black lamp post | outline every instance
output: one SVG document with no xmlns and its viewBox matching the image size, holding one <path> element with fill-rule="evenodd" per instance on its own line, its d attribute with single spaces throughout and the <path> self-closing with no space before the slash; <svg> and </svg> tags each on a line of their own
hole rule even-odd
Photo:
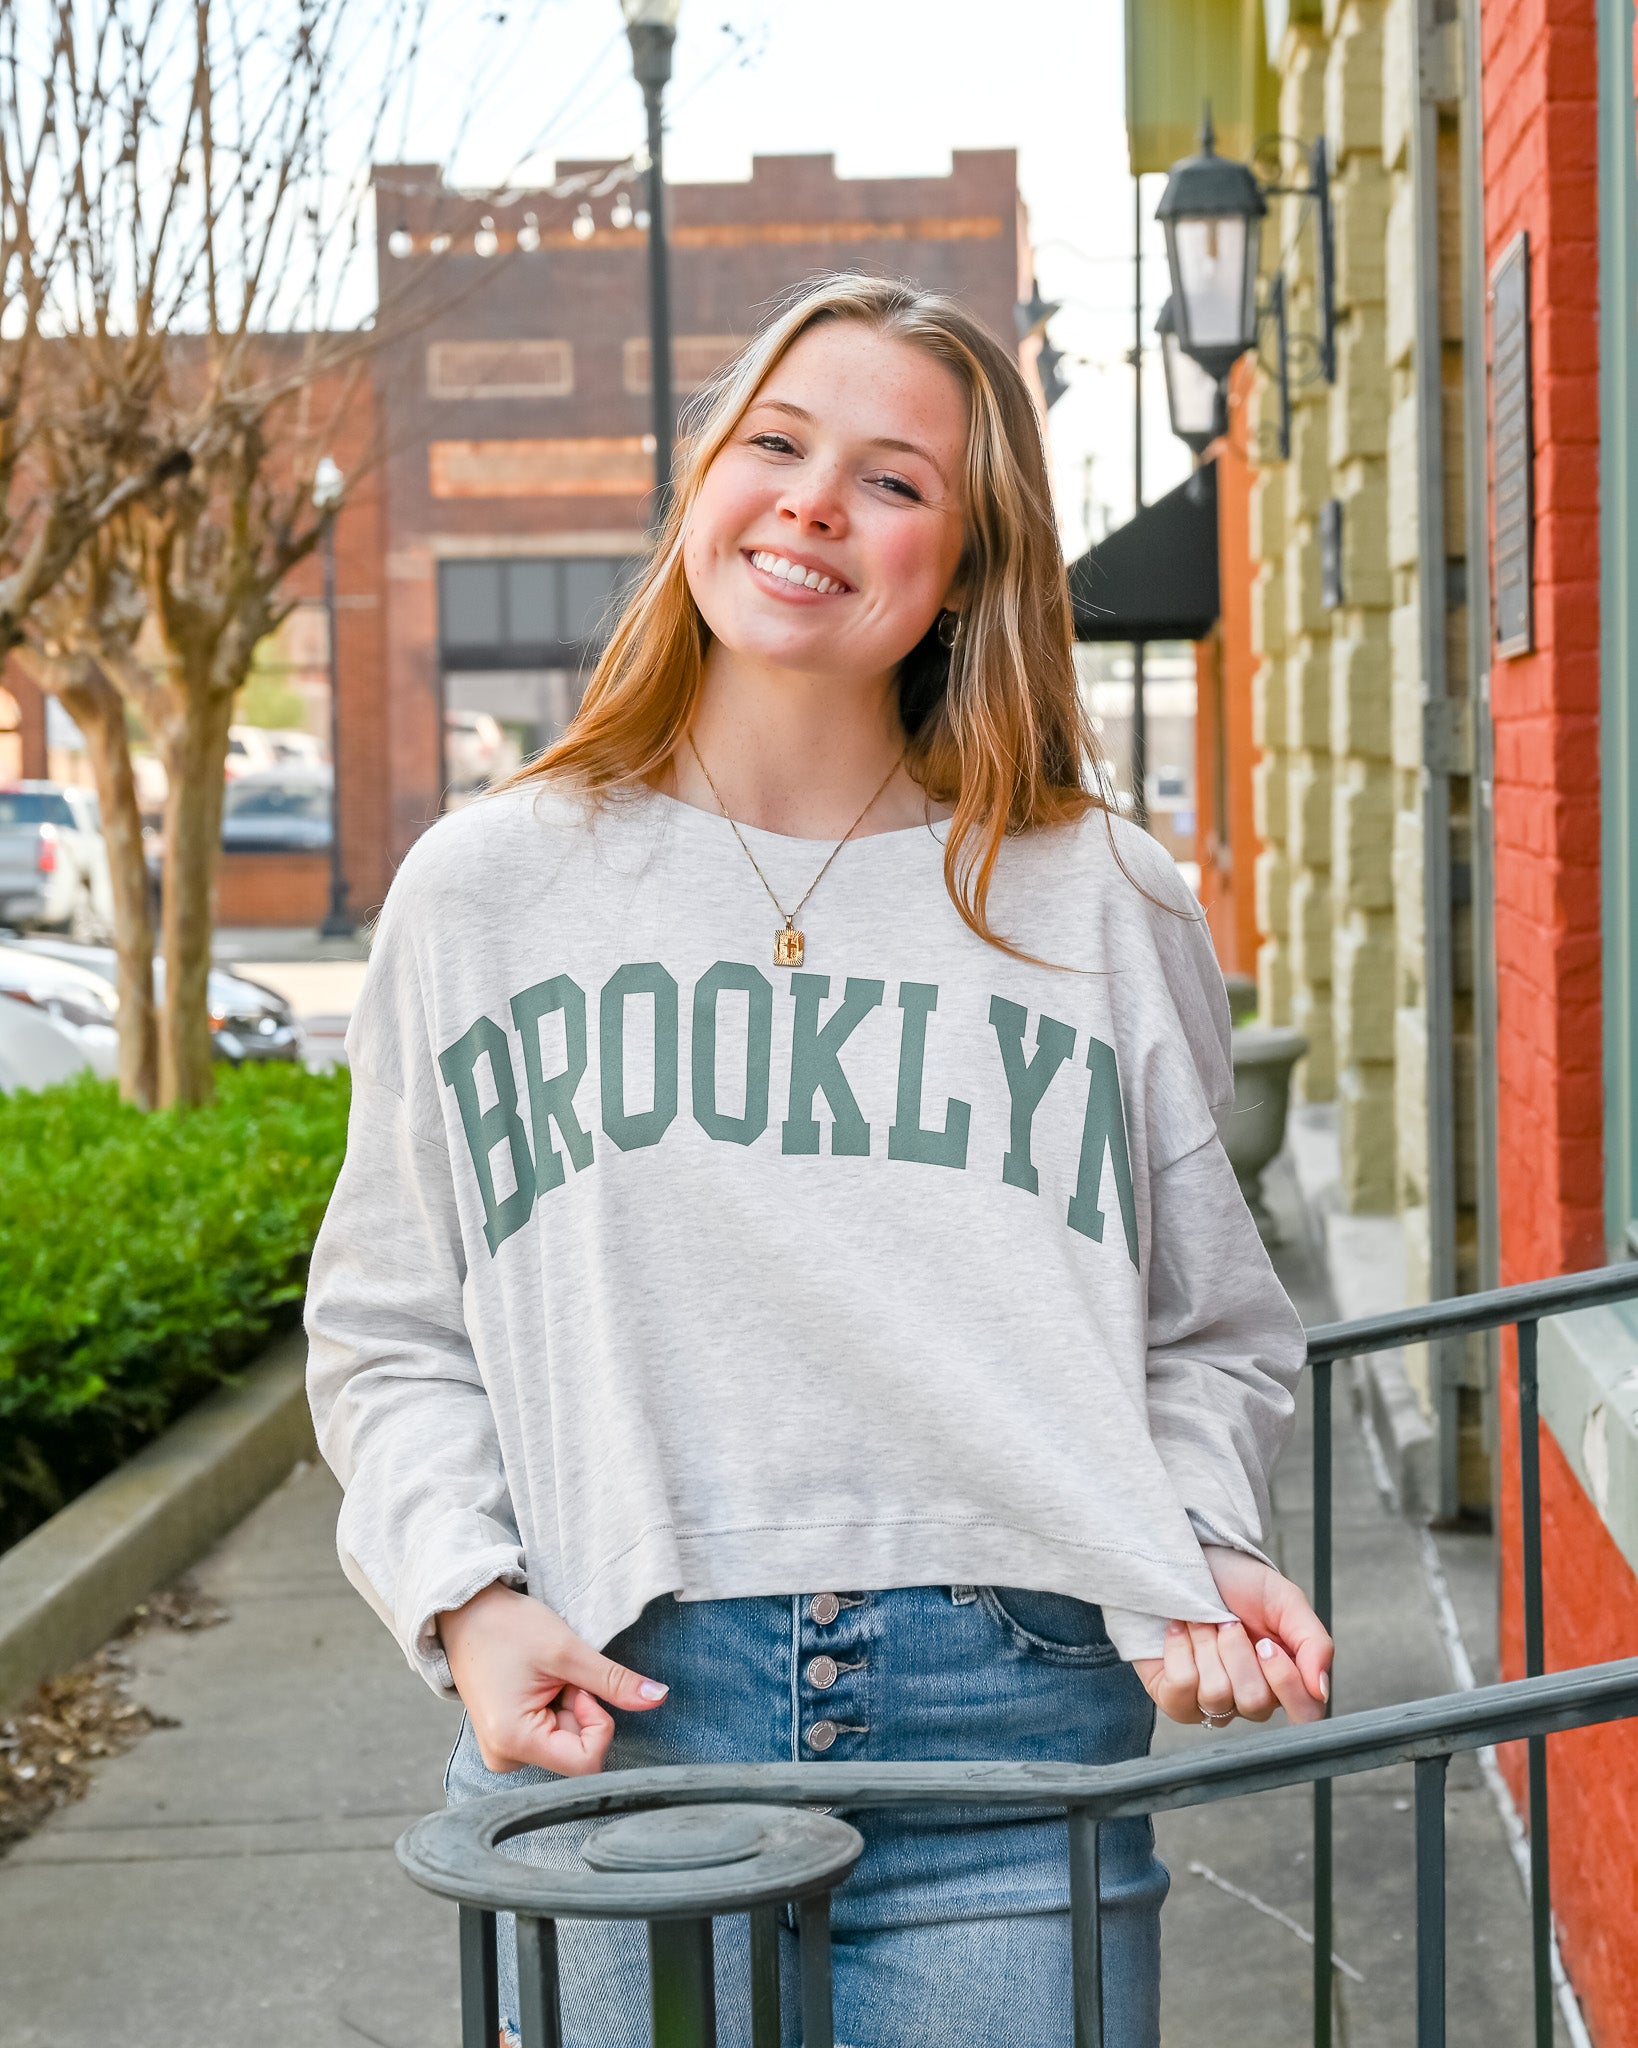
<svg viewBox="0 0 1638 2048">
<path fill-rule="evenodd" d="M 650 362 L 655 450 L 656 524 L 664 517 L 670 495 L 675 424 L 674 413 L 668 263 L 664 201 L 662 99 L 669 78 L 681 0 L 622 0 L 635 77 L 644 94 L 648 132 L 647 212 L 648 216 Z"/>
<path fill-rule="evenodd" d="M 1249 166 L 1216 155 L 1209 107 L 1203 120 L 1198 153 L 1172 166 L 1156 213 L 1165 233 L 1176 334 L 1180 347 L 1218 381 L 1256 341 L 1260 231 L 1266 207 L 1263 190 Z"/>
<path fill-rule="evenodd" d="M 1222 383 L 1183 349 L 1177 330 L 1172 298 L 1167 297 L 1156 320 L 1156 332 L 1159 338 L 1171 431 L 1199 457 L 1226 430 L 1226 411 Z"/>
<path fill-rule="evenodd" d="M 319 931 L 326 938 L 352 938 L 356 930 L 348 903 L 348 892 L 342 856 L 340 820 L 340 737 L 335 528 L 346 480 L 333 458 L 325 454 L 315 468 L 312 496 L 315 507 L 325 519 L 322 546 L 323 584 L 327 621 L 331 777 L 329 851 L 329 907 Z"/>
</svg>

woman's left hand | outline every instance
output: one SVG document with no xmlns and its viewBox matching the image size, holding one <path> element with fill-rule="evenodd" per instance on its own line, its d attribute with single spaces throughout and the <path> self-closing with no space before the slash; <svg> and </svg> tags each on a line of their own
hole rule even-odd
<svg viewBox="0 0 1638 2048">
<path fill-rule="evenodd" d="M 1300 1589 L 1260 1560 L 1232 1548 L 1204 1545 L 1204 1553 L 1222 1599 L 1237 1619 L 1231 1623 L 1169 1622 L 1163 1657 L 1134 1660 L 1134 1668 L 1162 1712 L 1178 1722 L 1193 1723 L 1230 1716 L 1263 1722 L 1281 1705 L 1294 1723 L 1321 1719 L 1328 1696 L 1334 1644 Z"/>
</svg>

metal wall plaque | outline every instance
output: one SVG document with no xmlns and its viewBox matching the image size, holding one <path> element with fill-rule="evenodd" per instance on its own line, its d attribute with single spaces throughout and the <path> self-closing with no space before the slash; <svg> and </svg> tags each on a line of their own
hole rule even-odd
<svg viewBox="0 0 1638 2048">
<path fill-rule="evenodd" d="M 1331 498 L 1324 502 L 1320 509 L 1318 528 L 1320 551 L 1321 604 L 1327 610 L 1337 609 L 1344 604 L 1343 568 L 1343 505 L 1341 499 Z"/>
<path fill-rule="evenodd" d="M 1532 421 L 1528 234 L 1519 233 L 1496 264 L 1491 277 L 1492 322 L 1491 417 L 1495 546 L 1495 642 L 1498 655 L 1511 658 L 1533 648 L 1533 426 Z"/>
</svg>

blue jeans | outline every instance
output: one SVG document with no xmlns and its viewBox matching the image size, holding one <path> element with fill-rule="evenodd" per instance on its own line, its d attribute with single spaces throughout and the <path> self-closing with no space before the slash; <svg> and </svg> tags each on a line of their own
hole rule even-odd
<svg viewBox="0 0 1638 2048">
<path fill-rule="evenodd" d="M 686 1603 L 661 1598 L 606 1648 L 613 1660 L 670 1684 L 669 1699 L 653 1713 L 620 1718 L 608 1768 L 725 1762 L 990 1760 L 1114 1763 L 1147 1753 L 1154 1708 L 1134 1672 L 1118 1659 L 1096 1607 L 1062 1596 L 1011 1589 L 957 1587 Z M 1071 2048 L 1067 1830 L 1063 1816 L 997 1808 L 859 1810 L 847 1816 L 865 1837 L 865 1854 L 832 1899 L 836 2043 L 857 2048 Z M 1107 1824 L 1102 1833 L 1105 2035 L 1109 2048 L 1156 2048 L 1159 2040 L 1159 1911 L 1169 1883 L 1146 1818 Z M 559 1934 L 565 2048 L 647 2048 L 650 2021 L 646 1930 L 642 1923 L 562 1922 Z M 718 2025 L 721 2048 L 747 2048 L 748 1920 L 717 1922 Z M 551 1777 L 533 1766 L 502 1776 L 488 1772 L 465 1722 L 445 1779 L 450 1804 Z M 504 1851 L 546 1866 L 576 1859 L 590 1823 L 514 1839 Z M 799 2048 L 795 1936 L 782 1934 L 785 2048 Z M 516 1961 L 510 1922 L 503 1919 L 500 1957 L 502 2025 L 516 2028 Z"/>
</svg>

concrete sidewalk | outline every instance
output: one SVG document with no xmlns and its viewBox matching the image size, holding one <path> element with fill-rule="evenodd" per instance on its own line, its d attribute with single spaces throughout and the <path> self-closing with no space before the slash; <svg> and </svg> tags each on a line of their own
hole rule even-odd
<svg viewBox="0 0 1638 2048">
<path fill-rule="evenodd" d="M 399 1872 L 391 1846 L 408 1822 L 441 1803 L 441 1773 L 459 1722 L 409 1671 L 384 1629 L 340 1574 L 333 1546 L 339 1491 L 323 1467 L 304 1467 L 238 1527 L 196 1575 L 202 1591 L 229 1611 L 224 1625 L 184 1634 L 152 1630 L 133 1639 L 131 1694 L 178 1725 L 159 1728 L 101 1769 L 88 1795 L 0 1863 L 0 2044 L 8 2048 L 453 2048 L 459 2036 L 453 1910 L 416 1889 Z"/>
<path fill-rule="evenodd" d="M 230 1615 L 225 1625 L 188 1634 L 148 1633 L 133 1641 L 133 1696 L 175 1722 L 101 1767 L 89 1794 L 0 1864 L 0 2048 L 453 2048 L 458 2038 L 454 1912 L 401 1877 L 390 1847 L 408 1821 L 441 1803 L 441 1775 L 458 1717 L 429 1694 L 335 1565 L 336 1486 L 322 1467 L 300 1470 L 222 1544 L 196 1577 Z M 1165 1922 L 1164 2040 L 1170 2048 L 1296 2048 L 1310 2039 L 1311 1950 L 1276 1919 L 1191 1866 L 1311 1928 L 1309 1794 L 1265 1795 L 1162 1818 L 1158 1834 L 1174 1880 Z M 1367 1444 L 1338 1384 L 1338 1706 L 1345 1710 L 1454 1689 L 1415 1531 L 1386 1507 L 1374 1485 Z M 1408 1771 L 1343 1781 L 1337 1792 L 1337 1951 L 1362 1981 L 1345 1978 L 1339 2048 L 1398 2048 L 1415 2036 L 1411 1785 Z M 1527 1912 L 1496 1808 L 1470 1756 L 1451 1766 L 1449 1804 L 1450 2040 L 1454 2048 L 1524 2048 L 1530 2037 Z M 1479 1538 L 1440 1540 L 1481 1683 L 1490 1673 L 1488 1543 Z M 1288 1285 L 1311 1322 L 1331 1313 L 1292 1179 L 1280 1169 L 1270 1192 L 1291 1236 L 1279 1259 Z M 1308 1564 L 1308 1446 L 1304 1432 L 1279 1474 L 1277 1545 L 1285 1567 L 1301 1578 Z M 1162 1724 L 1161 1749 L 1238 1739 Z"/>
<path fill-rule="evenodd" d="M 1167 2048 L 1304 2048 L 1312 2039 L 1312 1948 L 1263 1909 L 1272 1908 L 1311 1934 L 1312 1794 L 1306 1790 L 1265 1794 L 1159 1817 L 1156 1836 L 1173 1878 L 1163 1931 L 1163 2040 Z M 1345 1368 L 1338 1368 L 1334 1397 L 1335 1708 L 1341 1713 L 1457 1690 L 1424 1560 L 1424 1535 L 1384 1500 Z M 1416 2037 L 1412 1767 L 1338 1780 L 1335 1792 L 1335 1935 L 1333 1951 L 1352 1971 L 1341 1978 L 1336 2048 L 1401 2048 Z M 1533 2039 L 1528 1908 L 1496 1803 L 1471 1752 L 1451 1762 L 1447 1792 L 1448 2038 L 1452 2048 L 1526 2048 Z M 1478 1684 L 1495 1679 L 1493 1543 L 1485 1534 L 1439 1534 L 1436 1549 Z M 1309 1326 L 1334 1318 L 1325 1270 L 1287 1159 L 1279 1161 L 1264 1186 L 1287 1237 L 1274 1256 L 1282 1278 Z M 1307 1584 L 1310 1561 L 1311 1436 L 1305 1387 L 1296 1437 L 1277 1475 L 1274 1558 L 1289 1575 Z M 1161 1722 L 1154 1748 L 1166 1754 L 1242 1736 L 1239 1727 L 1222 1737 Z"/>
</svg>

